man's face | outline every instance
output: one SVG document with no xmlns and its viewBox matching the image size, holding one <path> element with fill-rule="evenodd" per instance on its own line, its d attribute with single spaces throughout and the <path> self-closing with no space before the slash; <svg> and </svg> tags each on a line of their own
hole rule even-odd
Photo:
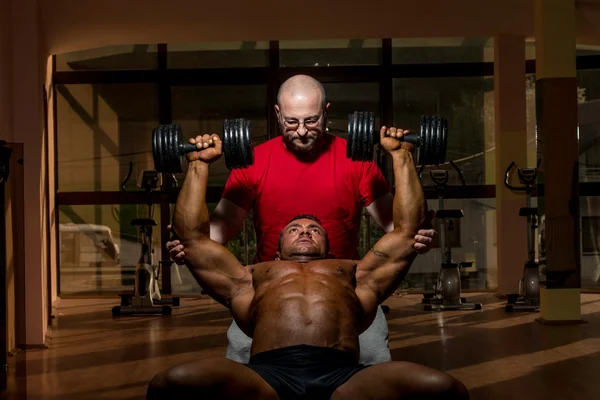
<svg viewBox="0 0 600 400">
<path fill-rule="evenodd" d="M 281 241 L 281 249 L 278 256 L 279 259 L 288 260 L 308 261 L 316 259 L 326 258 L 328 249 L 326 232 L 320 224 L 310 219 L 298 219 L 287 225 L 282 232 Z"/>
<path fill-rule="evenodd" d="M 275 108 L 277 114 L 282 135 L 287 148 L 291 151 L 298 154 L 310 154 L 320 149 L 324 139 L 324 132 L 326 124 L 326 114 L 329 104 L 323 108 L 321 94 L 317 91 L 308 91 L 307 93 L 283 94 L 280 100 L 280 105 L 276 105 Z"/>
</svg>

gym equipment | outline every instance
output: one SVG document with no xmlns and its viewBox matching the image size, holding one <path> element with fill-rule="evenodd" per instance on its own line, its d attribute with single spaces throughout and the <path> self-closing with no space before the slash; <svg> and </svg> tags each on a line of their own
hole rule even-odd
<svg viewBox="0 0 600 400">
<path fill-rule="evenodd" d="M 182 139 L 182 130 L 179 124 L 165 124 L 153 129 L 152 142 L 152 150 L 155 170 L 161 173 L 179 173 L 183 171 L 183 165 L 185 154 L 198 150 L 194 144 L 188 143 L 184 143 Z M 223 123 L 223 132 L 220 137 L 223 143 L 223 152 L 225 159 L 227 169 L 245 168 L 253 164 L 253 148 L 251 140 L 251 125 L 250 121 L 242 118 L 235 118 L 233 119 L 225 119 Z"/>
<path fill-rule="evenodd" d="M 141 254 L 135 269 L 135 280 L 133 292 L 120 294 L 121 298 L 121 305 L 112 307 L 112 316 L 127 315 L 154 314 L 171 315 L 173 306 L 179 306 L 180 302 L 179 297 L 162 298 L 158 281 L 163 261 L 159 262 L 158 268 L 153 262 L 152 235 L 152 227 L 158 225 L 153 218 L 153 195 L 162 184 L 162 175 L 156 171 L 150 170 L 143 170 L 138 177 L 137 186 L 143 189 L 147 197 L 148 218 L 133 219 L 130 225 L 139 227 L 139 231 L 141 235 Z M 121 185 L 123 191 L 129 192 L 125 186 L 131 176 L 133 163 L 130 162 L 129 170 Z"/>
<path fill-rule="evenodd" d="M 464 262 L 456 263 L 452 260 L 451 249 L 448 238 L 448 232 L 454 229 L 454 224 L 453 219 L 465 217 L 462 209 L 444 209 L 444 191 L 451 187 L 447 184 L 449 179 L 449 174 L 447 170 L 431 170 L 430 175 L 438 195 L 439 203 L 439 209 L 436 213 L 436 218 L 441 219 L 443 224 L 440 234 L 440 247 L 443 260 L 434 289 L 434 293 L 425 293 L 422 302 L 425 311 L 440 310 L 478 310 L 482 309 L 482 304 L 469 302 L 463 297 L 461 297 L 461 273 L 460 268 L 470 267 L 473 262 Z M 461 182 L 461 186 L 465 187 L 465 181 L 462 172 L 454 162 L 450 160 L 450 163 L 457 172 Z M 420 177 L 424 166 L 424 165 L 422 165 L 419 172 Z"/>
<path fill-rule="evenodd" d="M 527 230 L 528 259 L 524 265 L 524 269 L 522 278 L 519 282 L 519 293 L 515 294 L 509 294 L 507 303 L 505 306 L 505 312 L 520 311 L 534 311 L 536 312 L 540 310 L 540 294 L 539 263 L 536 261 L 534 244 L 535 233 L 538 226 L 538 207 L 531 207 L 531 195 L 535 187 L 536 183 L 537 168 L 517 168 L 520 183 L 524 186 L 514 186 L 509 183 L 511 171 L 515 165 L 515 162 L 511 162 L 505 172 L 504 185 L 512 191 L 526 191 L 526 207 L 519 208 L 519 216 L 527 217 L 528 231 Z"/>
<path fill-rule="evenodd" d="M 414 144 L 418 148 L 416 161 L 417 165 L 437 165 L 445 163 L 447 140 L 448 123 L 446 119 L 438 116 L 422 116 L 421 118 L 419 134 L 407 134 L 398 140 Z M 355 161 L 371 161 L 373 158 L 373 149 L 374 145 L 379 143 L 380 139 L 379 131 L 376 131 L 374 126 L 375 118 L 374 112 L 356 111 L 348 116 L 347 157 Z"/>
</svg>

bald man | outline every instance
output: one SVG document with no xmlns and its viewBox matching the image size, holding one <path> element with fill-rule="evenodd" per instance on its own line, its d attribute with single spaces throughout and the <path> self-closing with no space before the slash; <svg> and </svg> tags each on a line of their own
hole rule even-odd
<svg viewBox="0 0 600 400">
<path fill-rule="evenodd" d="M 389 186 L 375 162 L 354 162 L 346 157 L 346 140 L 326 133 L 327 118 L 330 107 L 322 84 L 310 76 L 296 75 L 285 81 L 280 87 L 275 108 L 281 135 L 255 147 L 255 164 L 245 169 L 232 170 L 226 183 L 222 198 L 210 217 L 210 239 L 224 245 L 235 236 L 252 209 L 257 243 L 256 263 L 273 260 L 277 251 L 280 232 L 295 215 L 309 212 L 319 218 L 328 234 L 330 251 L 335 258 L 359 260 L 359 237 L 361 214 L 364 207 L 376 223 L 387 233 L 394 229 L 392 206 L 393 196 Z M 388 327 L 383 310 L 379 306 L 373 324 L 360 336 L 360 362 L 369 365 L 392 360 L 388 345 Z M 227 358 L 243 363 L 249 362 L 252 340 L 240 330 L 234 321 L 228 331 Z M 421 229 L 415 237 L 414 248 L 419 253 L 428 252 L 435 230 Z M 177 239 L 167 245 L 174 260 L 181 264 L 186 251 Z"/>
</svg>

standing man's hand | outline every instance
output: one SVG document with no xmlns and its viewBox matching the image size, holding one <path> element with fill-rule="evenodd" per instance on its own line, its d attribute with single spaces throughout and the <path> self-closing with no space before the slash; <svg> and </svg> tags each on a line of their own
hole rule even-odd
<svg viewBox="0 0 600 400">
<path fill-rule="evenodd" d="M 185 255 L 183 246 L 179 240 L 173 237 L 172 240 L 166 243 L 166 247 L 169 252 L 169 255 L 174 262 L 178 265 L 184 265 L 184 257 Z M 168 231 L 172 231 L 172 225 L 168 224 L 167 229 Z"/>
<path fill-rule="evenodd" d="M 413 246 L 416 251 L 420 254 L 425 254 L 431 250 L 431 244 L 433 243 L 433 239 L 437 234 L 436 230 L 429 228 L 431 229 L 420 229 L 415 237 L 415 243 Z M 431 222 L 435 216 L 435 211 L 429 209 L 429 214 L 427 219 L 425 223 L 426 227 L 431 227 Z"/>
</svg>

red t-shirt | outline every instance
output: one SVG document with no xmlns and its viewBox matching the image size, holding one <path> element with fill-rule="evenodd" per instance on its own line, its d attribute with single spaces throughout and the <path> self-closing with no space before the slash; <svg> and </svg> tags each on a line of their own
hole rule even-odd
<svg viewBox="0 0 600 400">
<path fill-rule="evenodd" d="M 254 164 L 248 168 L 232 170 L 226 183 L 222 197 L 247 210 L 253 207 L 255 228 L 257 240 L 257 261 L 262 262 L 272 260 L 276 252 L 280 233 L 293 217 L 300 214 L 311 214 L 319 218 L 328 235 L 331 253 L 338 259 L 358 259 L 359 233 L 362 209 L 391 190 L 375 162 L 356 162 L 346 157 L 346 140 L 332 135 L 326 135 L 325 151 L 316 159 L 308 162 L 299 159 L 285 148 L 281 135 L 254 148 Z"/>
</svg>

